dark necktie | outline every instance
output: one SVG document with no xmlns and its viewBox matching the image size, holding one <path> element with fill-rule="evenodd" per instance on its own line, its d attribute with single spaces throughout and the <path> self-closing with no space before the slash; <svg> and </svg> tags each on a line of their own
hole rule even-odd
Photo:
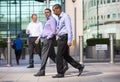
<svg viewBox="0 0 120 82">
<path fill-rule="evenodd" d="M 57 27 L 59 30 L 59 25 L 61 17 L 61 16 L 58 17 Z"/>
</svg>

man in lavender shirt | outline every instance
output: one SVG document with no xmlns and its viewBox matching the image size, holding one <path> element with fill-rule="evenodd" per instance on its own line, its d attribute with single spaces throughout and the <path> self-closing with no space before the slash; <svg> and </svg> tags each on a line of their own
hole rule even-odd
<svg viewBox="0 0 120 82">
<path fill-rule="evenodd" d="M 45 69 L 48 58 L 49 56 L 55 63 L 56 61 L 55 60 L 56 56 L 54 48 L 54 46 L 56 38 L 55 39 L 56 35 L 56 28 L 57 24 L 56 20 L 51 14 L 51 10 L 48 8 L 46 8 L 45 11 L 46 20 L 43 31 L 39 36 L 35 42 L 37 44 L 38 44 L 40 39 L 43 38 L 44 39 L 43 43 L 42 54 L 41 55 L 42 59 L 41 57 L 42 60 L 41 67 L 39 71 L 37 71 L 39 72 L 33 75 L 35 76 L 45 76 Z M 64 70 L 65 72 L 68 68 L 67 64 L 65 64 L 66 66 L 65 65 Z"/>
<path fill-rule="evenodd" d="M 41 56 L 42 57 L 41 60 L 42 58 L 41 67 L 38 73 L 34 74 L 34 76 L 45 76 L 45 69 L 48 58 L 49 56 L 55 63 L 55 57 L 56 57 L 54 49 L 54 43 L 56 42 L 54 42 L 56 38 L 55 39 L 56 31 L 56 21 L 54 17 L 52 16 L 51 15 L 51 10 L 48 8 L 46 8 L 44 12 L 46 17 L 46 21 L 43 28 L 43 31 L 36 40 L 35 43 L 38 44 L 40 39 L 44 39 L 43 44 L 43 46 Z"/>
</svg>

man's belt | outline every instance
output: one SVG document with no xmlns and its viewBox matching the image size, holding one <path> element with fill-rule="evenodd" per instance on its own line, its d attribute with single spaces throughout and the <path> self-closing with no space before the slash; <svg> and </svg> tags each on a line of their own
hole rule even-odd
<svg viewBox="0 0 120 82">
<path fill-rule="evenodd" d="M 64 34 L 60 36 L 58 36 L 58 39 L 63 39 L 68 37 L 68 34 Z"/>
</svg>

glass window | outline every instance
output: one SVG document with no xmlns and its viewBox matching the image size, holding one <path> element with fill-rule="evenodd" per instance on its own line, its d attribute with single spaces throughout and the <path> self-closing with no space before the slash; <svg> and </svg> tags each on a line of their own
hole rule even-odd
<svg viewBox="0 0 120 82">
<path fill-rule="evenodd" d="M 94 4 L 96 7 L 96 0 L 94 0 Z"/>
<path fill-rule="evenodd" d="M 91 1 L 91 5 L 93 8 L 94 2 L 93 4 L 93 0 Z"/>
<path fill-rule="evenodd" d="M 93 7 L 94 5 L 94 0 L 92 1 Z"/>
<path fill-rule="evenodd" d="M 110 19 L 110 14 L 108 14 L 107 17 L 107 19 Z"/>
<path fill-rule="evenodd" d="M 103 4 L 103 0 L 101 0 L 100 3 L 101 4 Z"/>
<path fill-rule="evenodd" d="M 91 0 L 88 5 L 88 8 L 92 7 L 91 6 Z"/>
<path fill-rule="evenodd" d="M 120 13 L 118 13 L 118 18 L 120 18 Z"/>
<path fill-rule="evenodd" d="M 104 0 L 104 4 L 106 4 L 106 0 Z"/>
<path fill-rule="evenodd" d="M 107 0 L 107 3 L 110 3 L 110 0 Z"/>
<path fill-rule="evenodd" d="M 96 34 L 92 34 L 92 38 L 96 38 Z"/>
<path fill-rule="evenodd" d="M 116 0 L 112 0 L 112 2 L 116 2 Z"/>
<path fill-rule="evenodd" d="M 103 19 L 103 15 L 101 15 L 101 19 Z"/>
<path fill-rule="evenodd" d="M 96 16 L 94 16 L 94 20 L 96 20 Z"/>
<path fill-rule="evenodd" d="M 114 19 L 115 17 L 116 19 L 116 14 L 115 13 L 112 15 Z"/>
<path fill-rule="evenodd" d="M 98 5 L 101 3 L 99 2 L 101 1 L 97 0 Z"/>
</svg>

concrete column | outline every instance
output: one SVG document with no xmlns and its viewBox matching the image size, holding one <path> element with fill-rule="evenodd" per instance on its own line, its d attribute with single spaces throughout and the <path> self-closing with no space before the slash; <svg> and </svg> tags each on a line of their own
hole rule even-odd
<svg viewBox="0 0 120 82">
<path fill-rule="evenodd" d="M 11 58 L 11 41 L 9 36 L 8 39 L 8 45 L 7 56 L 8 54 L 7 62 L 7 66 L 11 66 L 12 61 Z"/>
<path fill-rule="evenodd" d="M 50 0 L 46 0 L 46 7 L 49 8 L 50 4 Z"/>
<path fill-rule="evenodd" d="M 114 62 L 114 51 L 113 40 L 114 34 L 109 34 L 110 42 L 110 63 L 113 64 Z"/>
<path fill-rule="evenodd" d="M 72 50 L 69 51 L 74 52 L 74 54 L 78 56 L 77 54 L 79 54 L 79 47 L 78 49 L 79 45 L 79 36 L 83 36 L 83 0 L 76 0 L 73 4 L 73 1 L 71 0 L 65 0 L 65 12 L 70 16 L 72 25 L 73 37 L 74 40 L 73 40 L 75 43 L 74 47 L 70 49 Z"/>
</svg>

